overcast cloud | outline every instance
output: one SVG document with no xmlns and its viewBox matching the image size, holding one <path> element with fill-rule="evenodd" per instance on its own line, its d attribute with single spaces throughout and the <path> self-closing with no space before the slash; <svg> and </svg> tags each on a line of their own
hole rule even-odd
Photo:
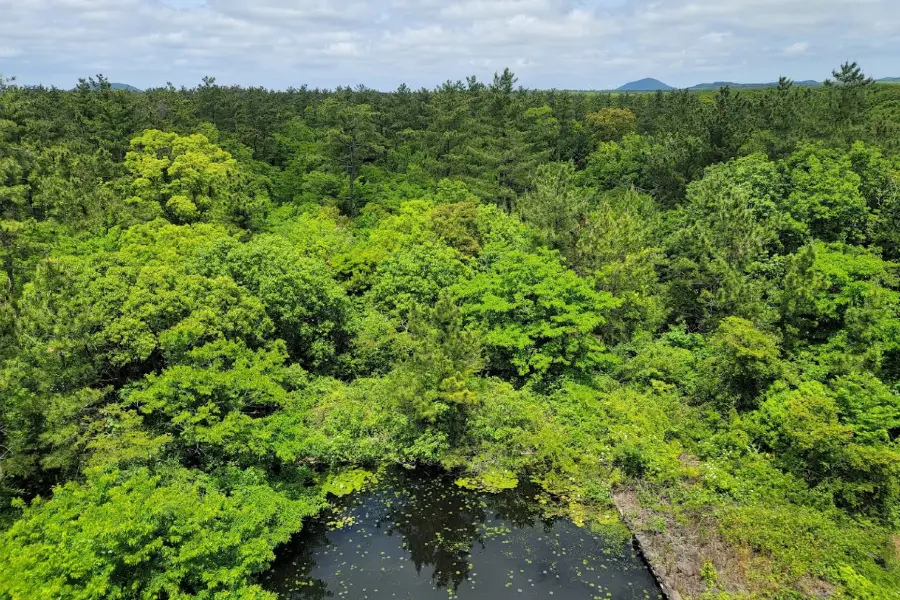
<svg viewBox="0 0 900 600">
<path fill-rule="evenodd" d="M 822 79 L 843 60 L 857 60 L 873 77 L 900 76 L 900 11 L 893 0 L 215 0 L 0 0 L 0 74 L 17 76 L 20 82 L 72 87 L 78 77 L 102 73 L 112 80 L 142 87 L 197 84 L 203 75 L 214 75 L 219 83 L 285 88 L 305 84 L 315 87 L 361 84 L 389 90 L 404 82 L 414 87 L 433 87 L 445 80 L 475 74 L 483 79 L 508 65 L 526 87 L 611 88 L 642 77 L 655 77 L 678 87 L 715 80 L 772 81 L 782 74 L 797 79 Z"/>
</svg>

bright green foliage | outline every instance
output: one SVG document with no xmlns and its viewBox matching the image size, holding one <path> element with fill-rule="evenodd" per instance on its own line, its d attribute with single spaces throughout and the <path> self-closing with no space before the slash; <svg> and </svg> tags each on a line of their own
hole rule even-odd
<svg viewBox="0 0 900 600">
<path fill-rule="evenodd" d="M 519 479 L 508 472 L 489 471 L 482 474 L 477 480 L 469 477 L 463 477 L 456 480 L 455 484 L 468 489 L 497 493 L 503 490 L 514 489 L 519 485 Z"/>
<path fill-rule="evenodd" d="M 101 151 L 86 155 L 75 145 L 59 144 L 44 149 L 35 158 L 28 178 L 32 181 L 31 192 L 31 203 L 40 214 L 63 223 L 76 223 L 82 226 L 92 226 L 94 221 L 110 224 L 126 220 L 128 211 L 122 206 L 122 202 L 107 188 L 97 186 L 98 175 L 110 170 L 107 157 Z"/>
<path fill-rule="evenodd" d="M 787 180 L 791 190 L 786 203 L 787 210 L 791 218 L 789 236 L 795 246 L 806 240 L 810 235 L 825 241 L 841 241 L 856 242 L 864 239 L 868 231 L 870 217 L 866 200 L 860 190 L 861 180 L 854 170 L 850 157 L 841 152 L 809 146 L 805 146 L 786 161 Z"/>
<path fill-rule="evenodd" d="M 150 218 L 163 214 L 174 223 L 191 223 L 199 221 L 226 220 L 245 226 L 253 225 L 264 213 L 269 200 L 262 185 L 242 170 L 231 154 L 217 146 L 201 134 L 183 136 L 156 130 L 149 130 L 131 141 L 131 150 L 126 157 L 125 164 L 132 178 L 131 186 L 134 196 L 128 201 Z"/>
<path fill-rule="evenodd" d="M 783 199 L 786 193 L 786 183 L 777 163 L 769 160 L 762 154 L 751 154 L 728 162 L 715 165 L 707 168 L 701 183 L 694 184 L 696 194 L 701 194 L 702 187 L 741 187 L 747 190 L 754 216 L 759 220 L 780 225 Z"/>
<path fill-rule="evenodd" d="M 0 153 L 0 205 L 4 219 L 18 217 L 27 202 L 28 187 L 25 181 L 25 173 L 16 152 L 17 148 L 12 144 L 17 132 L 17 127 L 15 123 L 5 119 L 0 121 L 0 140 L 3 144 L 3 149 Z"/>
<path fill-rule="evenodd" d="M 619 140 L 626 135 L 634 132 L 636 124 L 636 115 L 628 109 L 612 108 L 606 108 L 587 115 L 586 122 L 598 142 L 606 142 Z"/>
<path fill-rule="evenodd" d="M 575 182 L 575 167 L 569 163 L 550 163 L 540 167 L 534 177 L 533 189 L 516 204 L 516 212 L 524 222 L 534 227 L 542 233 L 544 244 L 560 252 L 570 266 L 577 269 L 581 264 L 577 244 L 581 237 L 586 215 L 589 210 L 592 194 L 591 190 L 578 187 Z"/>
<path fill-rule="evenodd" d="M 484 243 L 483 234 L 479 227 L 479 213 L 477 203 L 468 201 L 450 204 L 440 204 L 431 211 L 431 230 L 448 246 L 456 250 L 463 256 L 469 257 L 478 255 Z"/>
<path fill-rule="evenodd" d="M 633 344 L 625 346 L 622 350 L 632 355 L 620 368 L 620 377 L 627 382 L 636 384 L 640 387 L 678 387 L 688 398 L 693 395 L 703 380 L 699 367 L 701 361 L 706 355 L 706 339 L 701 334 L 693 334 L 677 329 L 672 329 L 653 339 L 646 335 L 637 337 Z"/>
<path fill-rule="evenodd" d="M 511 384 L 490 379 L 482 382 L 479 391 L 484 400 L 475 407 L 468 416 L 465 435 L 441 461 L 447 468 L 461 468 L 472 476 L 473 481 L 482 482 L 482 474 L 523 473 L 533 465 L 537 466 L 550 451 L 539 457 L 535 451 L 537 444 L 549 444 L 559 432 L 550 419 L 551 414 L 546 399 L 526 389 L 516 390 Z M 553 466 L 553 458 L 548 456 L 547 464 Z"/>
<path fill-rule="evenodd" d="M 629 189 L 606 192 L 596 196 L 576 244 L 577 259 L 569 264 L 578 272 L 584 274 L 593 274 L 596 289 L 611 293 L 620 303 L 610 312 L 602 333 L 604 340 L 610 343 L 627 342 L 637 331 L 656 331 L 665 319 L 667 310 L 664 303 L 664 291 L 659 274 L 664 258 L 659 242 L 661 226 L 661 213 L 652 198 Z"/>
<path fill-rule="evenodd" d="M 597 151 L 589 156 L 587 168 L 584 173 L 586 183 L 604 189 L 611 189 L 618 186 L 640 185 L 643 171 L 646 167 L 647 156 L 650 150 L 646 140 L 641 135 L 631 134 L 623 137 L 621 141 L 600 142 Z"/>
<path fill-rule="evenodd" d="M 885 255 L 893 259 L 900 258 L 900 161 L 896 157 L 892 159 L 885 157 L 879 149 L 859 142 L 852 147 L 849 156 L 854 171 L 861 179 L 860 189 L 875 219 L 873 239 L 884 251 Z"/>
<path fill-rule="evenodd" d="M 394 213 L 374 204 L 369 204 L 363 208 L 357 222 L 367 225 L 353 245 L 332 260 L 340 277 L 351 294 L 361 294 L 369 290 L 375 281 L 378 266 L 390 257 L 391 253 L 405 245 L 418 246 L 435 243 L 434 236 L 429 233 L 428 213 L 435 206 L 430 201 L 422 200 L 402 202 Z"/>
<path fill-rule="evenodd" d="M 353 470 L 344 471 L 332 476 L 328 479 L 323 487 L 323 492 L 331 494 L 340 497 L 358 492 L 377 480 L 377 474 L 361 469 L 351 469 Z"/>
<path fill-rule="evenodd" d="M 303 380 L 300 369 L 283 367 L 287 357 L 282 346 L 253 352 L 241 344 L 221 341 L 194 349 L 178 364 L 134 384 L 122 391 L 122 404 L 142 415 L 145 427 L 172 440 L 179 455 L 190 456 L 211 466 L 216 466 L 232 457 L 243 457 L 247 460 L 266 460 L 272 452 L 264 437 L 255 438 L 266 426 L 257 420 L 292 403 L 289 390 Z"/>
<path fill-rule="evenodd" d="M 619 342 L 629 339 L 636 329 L 655 329 L 665 318 L 657 270 L 662 260 L 662 252 L 655 245 L 660 227 L 659 214 L 655 204 L 649 196 L 637 194 L 633 189 L 622 189 L 600 193 L 577 185 L 575 167 L 569 163 L 550 163 L 541 167 L 535 177 L 532 190 L 517 203 L 516 211 L 522 219 L 541 233 L 541 242 L 559 251 L 568 267 L 582 275 L 594 275 L 597 289 L 612 293 L 620 303 L 612 310 L 602 333 L 605 341 Z"/>
<path fill-rule="evenodd" d="M 404 329 L 402 318 L 380 312 L 377 308 L 369 306 L 351 323 L 354 335 L 349 347 L 351 366 L 351 370 L 359 377 L 388 373 L 399 360 L 409 355 L 413 344 L 409 332 Z"/>
<path fill-rule="evenodd" d="M 462 301 L 461 312 L 473 330 L 478 332 L 488 354 L 492 372 L 516 379 L 533 377 L 543 379 L 564 374 L 580 375 L 602 367 L 607 359 L 604 346 L 598 338 L 599 329 L 605 322 L 604 313 L 618 304 L 609 293 L 595 291 L 572 272 L 563 267 L 554 253 L 546 251 L 534 254 L 512 251 L 504 254 L 484 272 L 457 286 L 454 293 Z"/>
<path fill-rule="evenodd" d="M 14 122 L 3 119 L 0 113 L 0 268 L 4 273 L 8 291 L 20 292 L 23 282 L 23 277 L 33 266 L 34 259 L 44 248 L 45 244 L 43 238 L 48 234 L 56 234 L 53 227 L 36 221 L 30 199 L 30 187 L 27 182 L 28 159 L 30 152 L 16 144 L 17 128 Z"/>
<path fill-rule="evenodd" d="M 579 449 L 569 455 L 579 471 L 603 475 L 603 479 L 592 482 L 595 486 L 608 485 L 604 480 L 614 481 L 623 474 L 630 477 L 649 476 L 669 477 L 674 468 L 681 449 L 679 442 L 666 439 L 666 432 L 676 425 L 677 415 L 671 412 L 673 397 L 664 395 L 654 397 L 626 388 L 604 392 L 599 392 L 583 386 L 569 386 L 557 394 L 553 401 L 556 418 L 563 427 L 563 436 L 555 442 L 561 445 L 555 451 L 563 453 L 566 446 L 574 446 Z M 593 415 L 589 421 L 579 423 L 583 414 Z M 613 467 L 618 473 L 607 473 Z M 556 485 L 565 486 L 560 480 Z"/>
<path fill-rule="evenodd" d="M 193 349 L 218 340 L 233 340 L 257 346 L 274 330 L 262 303 L 228 277 L 207 277 L 189 272 L 190 256 L 211 237 L 224 236 L 222 231 L 211 227 L 183 228 L 157 222 L 130 231 L 119 239 L 108 240 L 115 250 L 60 257 L 42 265 L 20 299 L 20 333 L 32 341 L 7 368 L 0 382 L 8 399 L 7 411 L 16 416 L 8 426 L 10 472 L 32 476 L 42 463 L 44 468 L 75 468 L 86 443 L 96 432 L 93 422 L 103 414 L 112 389 L 153 370 L 178 362 Z M 164 239 L 169 244 L 168 253 L 154 250 Z"/>
<path fill-rule="evenodd" d="M 254 599 L 273 598 L 251 582 L 250 575 L 261 570 L 273 558 L 272 547 L 287 540 L 300 526 L 301 519 L 318 508 L 316 499 L 293 499 L 267 485 L 260 471 L 229 471 L 219 480 L 198 472 L 180 468 L 164 468 L 158 473 L 145 468 L 132 471 L 92 471 L 85 484 L 71 483 L 56 489 L 52 499 L 34 501 L 12 528 L 3 534 L 0 550 L 0 593 L 15 598 L 78 598 L 89 599 L 140 598 L 218 598 L 227 593 L 230 598 Z"/>
<path fill-rule="evenodd" d="M 274 135 L 279 149 L 277 162 L 282 168 L 273 178 L 273 190 L 275 198 L 281 201 L 292 201 L 298 204 L 310 202 L 319 203 L 326 198 L 336 200 L 340 197 L 343 184 L 341 176 L 330 171 L 330 154 L 326 143 L 304 119 L 295 117 L 282 126 L 282 130 Z"/>
<path fill-rule="evenodd" d="M 334 207 L 325 207 L 310 211 L 297 212 L 293 207 L 281 207 L 271 213 L 269 230 L 278 236 L 287 240 L 295 250 L 306 256 L 329 262 L 337 255 L 350 249 L 354 240 L 351 232 L 349 220 L 341 216 Z"/>
<path fill-rule="evenodd" d="M 386 260 L 379 265 L 376 275 L 377 281 L 371 291 L 371 299 L 379 307 L 388 312 L 404 317 L 417 306 L 431 306 L 436 302 L 441 291 L 456 283 L 467 271 L 458 252 L 435 241 L 420 244 L 410 241 L 394 251 Z"/>
<path fill-rule="evenodd" d="M 433 430 L 417 431 L 414 417 L 399 409 L 393 395 L 396 388 L 393 381 L 385 378 L 369 379 L 360 378 L 350 385 L 331 380 L 318 381 L 307 390 L 307 394 L 314 394 L 308 412 L 304 415 L 308 430 L 306 437 L 298 447 L 303 454 L 329 465 L 352 464 L 371 464 L 380 461 L 410 462 L 420 460 L 428 462 L 437 462 L 447 449 L 446 434 Z"/>
<path fill-rule="evenodd" d="M 92 365 L 119 368 L 147 360 L 155 351 L 174 359 L 191 347 L 222 337 L 242 338 L 251 343 L 259 342 L 272 328 L 261 303 L 230 279 L 222 277 L 207 277 L 185 271 L 184 265 L 174 264 L 159 256 L 156 263 L 141 264 L 142 253 L 149 248 L 139 242 L 133 245 L 126 243 L 120 251 L 61 258 L 44 265 L 26 289 L 22 301 L 23 329 L 40 347 L 45 354 L 40 360 L 58 363 L 60 368 L 68 371 L 76 366 L 70 362 L 52 360 L 52 354 L 79 355 Z"/>
</svg>

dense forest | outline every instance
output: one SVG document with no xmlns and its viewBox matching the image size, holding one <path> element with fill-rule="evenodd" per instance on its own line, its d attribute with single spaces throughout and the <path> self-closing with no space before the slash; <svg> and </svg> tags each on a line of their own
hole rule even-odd
<svg viewBox="0 0 900 600">
<path fill-rule="evenodd" d="M 356 489 L 384 465 L 434 465 L 455 472 L 466 485 L 499 490 L 527 478 L 541 487 L 547 503 L 595 520 L 609 519 L 616 504 L 655 547 L 655 559 L 686 598 L 900 598 L 900 86 L 875 83 L 848 63 L 821 89 L 801 88 L 786 79 L 767 90 L 609 94 L 522 89 L 512 73 L 387 93 L 359 87 L 331 90 L 222 87 L 209 77 L 193 89 L 114 90 L 103 77 L 84 80 L 73 90 L 25 87 L 0 79 L 0 598 L 274 599 L 258 582 L 277 549 L 343 490 Z"/>
</svg>

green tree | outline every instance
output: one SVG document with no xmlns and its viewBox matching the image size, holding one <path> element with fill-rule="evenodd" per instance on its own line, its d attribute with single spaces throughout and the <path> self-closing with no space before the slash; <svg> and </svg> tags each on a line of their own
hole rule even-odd
<svg viewBox="0 0 900 600">
<path fill-rule="evenodd" d="M 287 357 L 283 344 L 277 343 L 269 348 L 252 351 L 241 343 L 222 340 L 192 349 L 182 360 L 157 374 L 151 374 L 124 389 L 121 395 L 122 406 L 141 415 L 143 426 L 155 436 L 164 436 L 168 441 L 167 453 L 179 457 L 183 462 L 213 470 L 231 464 L 269 467 L 278 462 L 275 457 L 276 449 L 272 443 L 271 414 L 294 405 L 290 393 L 302 380 L 302 372 L 297 368 L 285 368 Z M 107 453 L 103 460 L 109 462 L 114 458 Z"/>
<path fill-rule="evenodd" d="M 897 508 L 900 495 L 900 454 L 893 444 L 886 443 L 889 438 L 882 427 L 896 425 L 900 408 L 900 399 L 876 379 L 869 377 L 854 377 L 837 381 L 832 389 L 818 382 L 801 382 L 795 389 L 782 386 L 767 397 L 761 408 L 755 433 L 762 444 L 776 454 L 778 464 L 828 493 L 837 504 L 855 513 L 868 514 L 895 526 L 900 515 Z M 872 415 L 880 416 L 876 431 L 871 431 Z"/>
<path fill-rule="evenodd" d="M 278 149 L 275 164 L 282 169 L 273 175 L 274 196 L 278 201 L 285 202 L 291 201 L 299 204 L 308 202 L 323 203 L 326 199 L 339 200 L 342 187 L 342 178 L 336 173 L 331 172 L 331 149 L 321 135 L 301 117 L 294 117 L 283 126 L 281 131 L 275 134 Z"/>
<path fill-rule="evenodd" d="M 828 241 L 862 242 L 866 239 L 870 224 L 870 215 L 866 200 L 860 191 L 861 179 L 853 169 L 853 164 L 849 156 L 841 151 L 806 145 L 789 157 L 784 166 L 790 191 L 785 204 L 791 219 L 788 224 L 786 243 L 795 248 L 801 245 L 810 237 Z"/>
<path fill-rule="evenodd" d="M 869 101 L 870 91 L 874 83 L 872 78 L 865 76 L 858 64 L 854 62 L 845 62 L 839 69 L 832 72 L 833 79 L 826 80 L 825 85 L 829 92 L 829 104 L 830 114 L 838 138 L 847 144 L 851 143 L 860 132 L 860 128 L 865 121 L 869 107 Z"/>
<path fill-rule="evenodd" d="M 273 558 L 272 549 L 299 529 L 302 519 L 318 508 L 315 498 L 293 499 L 269 486 L 259 471 L 228 470 L 219 480 L 193 470 L 162 467 L 156 470 L 142 469 L 131 471 L 91 471 L 85 484 L 72 482 L 56 489 L 51 500 L 36 499 L 3 537 L 0 549 L 0 593 L 16 598 L 69 597 L 99 599 L 136 597 L 207 598 L 229 597 L 258 600 L 275 597 L 263 591 L 251 578 Z"/>
<path fill-rule="evenodd" d="M 516 202 L 515 211 L 523 221 L 534 227 L 541 232 L 544 243 L 551 248 L 558 250 L 572 268 L 577 269 L 583 264 L 578 253 L 578 242 L 586 220 L 593 194 L 591 190 L 580 187 L 576 183 L 574 166 L 570 163 L 548 163 L 540 166 L 534 177 L 531 190 Z"/>
<path fill-rule="evenodd" d="M 203 224 L 195 227 L 174 226 L 161 220 L 106 239 L 113 249 L 86 253 L 82 256 L 60 255 L 42 264 L 26 287 L 20 300 L 18 326 L 22 336 L 30 340 L 28 347 L 0 370 L 0 386 L 6 399 L 3 416 L 9 454 L 4 461 L 6 473 L 25 478 L 77 471 L 85 457 L 84 445 L 79 442 L 115 396 L 111 392 L 147 373 L 178 362 L 193 349 L 217 340 L 234 340 L 258 348 L 274 329 L 262 303 L 228 277 L 206 277 L 190 270 L 190 260 L 214 237 L 227 238 L 223 229 Z"/>
<path fill-rule="evenodd" d="M 643 174 L 646 167 L 646 157 L 650 150 L 646 139 L 636 134 L 631 134 L 623 137 L 622 142 L 601 142 L 596 151 L 587 157 L 587 167 L 584 172 L 585 184 L 604 189 L 611 189 L 621 186 L 635 186 L 643 184 Z"/>
<path fill-rule="evenodd" d="M 149 129 L 131 141 L 131 151 L 125 156 L 125 165 L 130 174 L 130 184 L 133 195 L 128 201 L 146 219 L 164 215 L 176 224 L 187 224 L 199 221 L 230 221 L 245 227 L 255 225 L 264 217 L 269 201 L 265 186 L 243 170 L 231 154 L 212 143 L 206 136 L 200 134 L 182 135 Z"/>
<path fill-rule="evenodd" d="M 588 114 L 586 118 L 586 123 L 591 130 L 597 142 L 609 142 L 621 140 L 624 136 L 635 132 L 637 116 L 630 110 L 621 108 L 604 108 L 597 112 Z"/>
<path fill-rule="evenodd" d="M 485 240 L 479 225 L 480 215 L 476 202 L 466 201 L 449 204 L 438 204 L 431 213 L 431 230 L 446 244 L 459 252 L 462 256 L 469 257 L 477 256 L 480 252 Z"/>
<path fill-rule="evenodd" d="M 346 213 L 354 217 L 357 213 L 358 203 L 357 180 L 364 165 L 375 158 L 382 149 L 381 137 L 374 127 L 375 111 L 367 104 L 352 105 L 341 102 L 332 97 L 321 104 L 319 117 L 326 126 L 326 137 L 328 148 L 346 176 L 348 184 L 346 202 Z"/>
<path fill-rule="evenodd" d="M 884 155 L 878 148 L 858 142 L 850 149 L 849 156 L 853 171 L 860 177 L 859 191 L 865 198 L 874 222 L 872 226 L 872 241 L 880 246 L 888 258 L 895 259 L 900 258 L 900 161 Z"/>
<path fill-rule="evenodd" d="M 670 293 L 670 304 L 675 314 L 684 319 L 689 325 L 707 330 L 714 328 L 720 318 L 733 315 L 761 322 L 772 319 L 767 300 L 771 287 L 766 278 L 773 248 L 777 247 L 780 218 L 778 207 L 779 179 L 771 164 L 763 157 L 757 155 L 710 168 L 702 180 L 692 183 L 688 189 L 688 201 L 674 216 L 674 232 L 669 241 L 670 262 L 664 270 Z"/>
<path fill-rule="evenodd" d="M 860 368 L 871 369 L 877 374 L 883 369 L 888 369 L 888 376 L 897 380 L 897 333 L 900 329 L 900 321 L 897 317 L 900 295 L 897 290 L 897 266 L 882 259 L 875 251 L 841 244 L 825 244 L 816 242 L 803 250 L 789 260 L 779 298 L 781 326 L 789 347 L 814 349 L 816 361 L 827 371 L 842 373 Z"/>
<path fill-rule="evenodd" d="M 484 367 L 478 334 L 464 329 L 461 312 L 446 293 L 432 307 L 412 314 L 409 325 L 412 341 L 412 349 L 409 358 L 401 362 L 390 378 L 396 385 L 396 396 L 401 405 L 414 414 L 417 419 L 433 426 L 446 434 L 451 443 L 456 443 L 464 433 L 468 416 L 480 400 L 474 376 Z"/>
<path fill-rule="evenodd" d="M 736 317 L 730 317 L 723 320 L 711 337 L 709 344 L 709 356 L 700 368 L 705 377 L 701 386 L 707 396 L 723 411 L 734 408 L 740 411 L 748 411 L 757 407 L 760 397 L 779 376 L 782 368 L 777 338 L 771 334 L 759 330 L 749 321 Z"/>
<path fill-rule="evenodd" d="M 556 253 L 545 250 L 533 254 L 515 250 L 503 253 L 485 271 L 454 287 L 454 293 L 460 303 L 460 310 L 468 326 L 480 336 L 489 360 L 490 371 L 518 382 L 534 379 L 548 383 L 562 375 L 586 375 L 604 366 L 609 358 L 598 334 L 608 311 L 618 305 L 609 293 L 593 291 L 590 285 L 561 264 Z"/>
<path fill-rule="evenodd" d="M 746 98 L 738 92 L 733 92 L 727 84 L 719 90 L 715 96 L 713 109 L 709 113 L 707 125 L 709 136 L 710 149 L 712 156 L 708 159 L 710 163 L 716 163 L 728 160 L 737 156 L 739 150 L 748 140 L 752 124 L 750 120 L 750 105 Z"/>
<path fill-rule="evenodd" d="M 627 341 L 638 331 L 656 331 L 665 320 L 669 309 L 666 305 L 665 289 L 659 278 L 666 260 L 661 243 L 662 215 L 657 204 L 649 195 L 638 193 L 633 189 L 607 191 L 596 196 L 580 230 L 576 246 L 578 259 L 569 263 L 579 273 L 593 276 L 596 289 L 610 293 L 619 301 L 619 305 L 610 311 L 602 333 L 604 340 L 611 345 Z"/>
<path fill-rule="evenodd" d="M 370 297 L 377 307 L 402 318 L 408 317 L 411 311 L 420 306 L 433 306 L 438 299 L 441 291 L 455 284 L 469 272 L 460 258 L 459 252 L 436 241 L 427 239 L 412 239 L 395 250 L 379 265 L 376 275 L 377 280 L 370 293 Z"/>
<path fill-rule="evenodd" d="M 275 327 L 275 334 L 286 342 L 291 356 L 306 366 L 326 370 L 334 363 L 339 353 L 343 351 L 347 342 L 347 324 L 350 307 L 345 291 L 333 278 L 323 262 L 302 255 L 299 249 L 280 237 L 262 235 L 245 244 L 236 245 L 225 258 L 225 271 L 238 283 L 247 289 L 262 302 Z"/>
</svg>

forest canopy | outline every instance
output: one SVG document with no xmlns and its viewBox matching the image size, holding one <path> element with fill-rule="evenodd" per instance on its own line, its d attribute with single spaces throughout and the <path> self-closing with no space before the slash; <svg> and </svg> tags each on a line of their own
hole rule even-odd
<svg viewBox="0 0 900 600">
<path fill-rule="evenodd" d="M 82 81 L 74 91 L 20 86 L 0 76 L 0 599 L 75 598 L 275 598 L 258 583 L 276 549 L 326 506 L 336 478 L 393 464 L 440 466 L 489 489 L 493 482 L 530 479 L 562 506 L 607 507 L 633 496 L 640 507 L 633 525 L 664 540 L 700 539 L 678 584 L 685 597 L 889 599 L 900 591 L 900 86 L 876 83 L 848 63 L 822 88 L 797 87 L 785 78 L 773 89 L 637 94 L 523 90 L 509 69 L 484 83 L 474 77 L 424 90 L 223 88 L 210 77 L 192 89 L 115 90 L 103 76 Z"/>
</svg>

